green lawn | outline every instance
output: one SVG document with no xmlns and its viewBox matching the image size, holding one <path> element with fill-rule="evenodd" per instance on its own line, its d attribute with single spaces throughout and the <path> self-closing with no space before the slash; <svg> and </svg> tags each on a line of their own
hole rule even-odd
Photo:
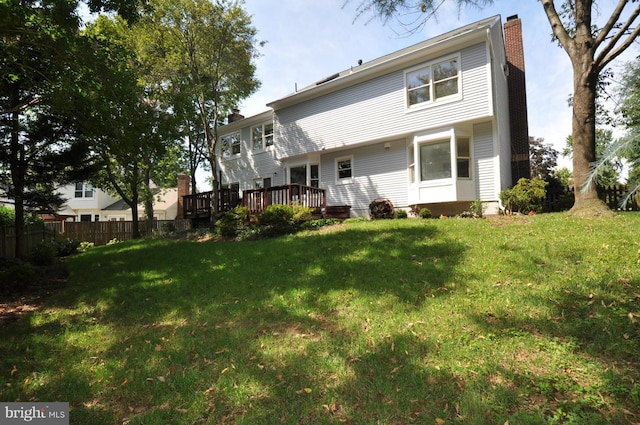
<svg viewBox="0 0 640 425">
<path fill-rule="evenodd" d="M 246 242 L 211 242 L 160 240 L 139 241 L 96 248 L 68 260 L 71 276 L 67 286 L 41 309 L 0 331 L 0 401 L 70 401 L 72 424 L 457 424 L 625 424 L 640 423 L 640 213 L 608 219 L 576 220 L 561 214 L 489 219 L 395 220 L 347 224 L 331 231 L 321 230 L 276 239 Z"/>
</svg>

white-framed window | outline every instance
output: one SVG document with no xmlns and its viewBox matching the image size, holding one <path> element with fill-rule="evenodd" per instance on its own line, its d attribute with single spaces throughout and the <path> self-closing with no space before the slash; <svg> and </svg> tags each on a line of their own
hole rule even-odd
<svg viewBox="0 0 640 425">
<path fill-rule="evenodd" d="M 461 180 L 471 180 L 472 173 L 471 138 L 452 129 L 447 131 L 437 133 L 420 135 L 414 139 L 414 145 L 410 147 L 409 160 L 410 183 L 419 182 L 427 185 L 432 182 L 441 183 L 436 181 L 447 180 L 452 181 L 456 179 Z"/>
<path fill-rule="evenodd" d="M 451 178 L 451 142 L 447 139 L 421 144 L 419 152 L 420 156 L 420 181 L 426 181 L 437 180 Z"/>
<path fill-rule="evenodd" d="M 240 133 L 236 132 L 221 137 L 221 152 L 223 158 L 230 158 L 237 155 L 241 153 L 240 137 Z"/>
<path fill-rule="evenodd" d="M 300 184 L 312 187 L 319 187 L 320 177 L 320 169 L 319 164 L 315 163 L 305 163 L 307 164 L 298 165 L 289 167 L 288 172 L 289 178 L 288 180 L 290 184 Z"/>
<path fill-rule="evenodd" d="M 267 123 L 252 127 L 251 133 L 252 137 L 252 148 L 253 152 L 262 151 L 266 149 L 273 145 L 274 141 L 273 128 L 273 123 Z"/>
<path fill-rule="evenodd" d="M 94 199 L 94 189 L 92 185 L 88 183 L 79 182 L 75 184 L 74 196 L 75 198 Z"/>
<path fill-rule="evenodd" d="M 411 184 L 415 183 L 415 158 L 414 147 L 412 144 L 409 148 L 408 153 L 408 161 L 409 167 L 408 165 L 409 177 L 409 183 Z"/>
<path fill-rule="evenodd" d="M 310 173 L 309 186 L 317 188 L 319 188 L 319 183 L 320 179 L 319 172 L 319 164 L 311 164 L 310 167 Z"/>
<path fill-rule="evenodd" d="M 341 182 L 347 182 L 352 180 L 353 176 L 353 156 L 346 157 L 336 158 L 336 181 Z"/>
<path fill-rule="evenodd" d="M 471 179 L 471 169 L 470 142 L 469 138 L 463 137 L 459 137 L 456 139 L 457 161 L 457 175 L 459 179 Z"/>
<path fill-rule="evenodd" d="M 419 105 L 423 105 L 435 102 L 441 99 L 456 95 L 460 93 L 460 59 L 457 55 L 443 60 L 436 61 L 413 68 L 405 72 L 405 80 L 407 96 L 407 105 L 409 108 Z"/>
</svg>

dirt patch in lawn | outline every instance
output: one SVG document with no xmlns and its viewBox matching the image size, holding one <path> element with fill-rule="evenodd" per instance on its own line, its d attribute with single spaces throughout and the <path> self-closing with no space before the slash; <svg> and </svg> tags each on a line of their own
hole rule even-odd
<svg viewBox="0 0 640 425">
<path fill-rule="evenodd" d="M 17 261 L 4 262 L 0 266 L 0 273 L 5 273 L 5 278 L 0 286 L 0 328 L 18 320 L 23 316 L 42 307 L 46 299 L 66 285 L 68 278 L 68 271 L 63 261 L 57 260 L 49 266 L 34 266 L 27 263 L 21 263 Z"/>
</svg>

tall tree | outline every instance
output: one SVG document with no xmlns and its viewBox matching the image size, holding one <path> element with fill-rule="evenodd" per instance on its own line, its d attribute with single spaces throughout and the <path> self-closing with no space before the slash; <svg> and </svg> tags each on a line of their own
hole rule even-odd
<svg viewBox="0 0 640 425">
<path fill-rule="evenodd" d="M 634 41 L 640 33 L 638 22 L 640 15 L 640 6 L 637 0 L 617 0 L 612 12 L 602 27 L 596 27 L 592 18 L 597 1 L 593 0 L 539 0 L 549 22 L 553 36 L 558 41 L 569 57 L 572 64 L 573 74 L 572 132 L 574 144 L 573 164 L 574 180 L 577 189 L 574 206 L 569 213 L 578 216 L 609 215 L 613 214 L 605 204 L 599 200 L 595 186 L 587 184 L 592 165 L 596 160 L 596 100 L 599 78 L 609 64 L 623 53 Z M 402 11 L 410 10 L 425 15 L 423 23 L 431 17 L 445 0 L 361 0 L 358 9 L 359 14 L 372 12 L 386 20 Z M 482 6 L 493 3 L 491 0 L 456 0 L 459 6 L 471 5 Z"/>
<path fill-rule="evenodd" d="M 184 170 L 180 158 L 181 149 L 176 149 L 179 143 L 172 114 L 162 110 L 148 97 L 140 76 L 142 71 L 134 47 L 134 34 L 126 22 L 118 17 L 112 18 L 103 15 L 87 26 L 85 33 L 96 44 L 101 46 L 102 58 L 100 70 L 95 77 L 101 82 L 96 103 L 102 107 L 94 120 L 93 148 L 99 154 L 101 170 L 91 179 L 95 186 L 121 197 L 132 210 L 133 237 L 140 237 L 138 204 L 143 203 L 148 229 L 153 219 L 153 201 L 158 186 L 175 185 L 178 173 Z"/>
<path fill-rule="evenodd" d="M 94 86 L 87 68 L 96 62 L 90 45 L 78 35 L 79 20 L 75 12 L 75 1 L 6 1 L 0 3 L 0 70 L 0 172 L 9 186 L 9 195 L 15 200 L 16 256 L 23 257 L 27 254 L 24 236 L 25 207 L 37 199 L 47 199 L 54 204 L 59 201 L 53 193 L 56 183 L 62 184 L 84 174 L 89 148 L 83 135 L 85 114 L 90 108 L 88 94 Z"/>
<path fill-rule="evenodd" d="M 535 138 L 530 136 L 529 139 L 530 165 L 530 176 L 544 180 L 548 180 L 553 174 L 554 170 L 557 165 L 557 159 L 559 152 L 549 143 L 544 143 L 544 138 Z"/>
<path fill-rule="evenodd" d="M 147 85 L 162 91 L 173 108 L 181 110 L 186 122 L 193 117 L 197 117 L 198 125 L 188 124 L 192 142 L 197 140 L 197 130 L 201 129 L 206 147 L 205 151 L 211 172 L 214 194 L 212 201 L 213 222 L 218 208 L 217 153 L 218 127 L 223 117 L 243 99 L 247 97 L 259 87 L 259 83 L 255 78 L 255 67 L 254 60 L 257 56 L 256 30 L 251 23 L 251 17 L 242 9 L 242 2 L 222 0 L 211 2 L 207 0 L 151 0 L 149 6 L 150 12 L 139 21 L 139 48 L 149 68 Z"/>
</svg>

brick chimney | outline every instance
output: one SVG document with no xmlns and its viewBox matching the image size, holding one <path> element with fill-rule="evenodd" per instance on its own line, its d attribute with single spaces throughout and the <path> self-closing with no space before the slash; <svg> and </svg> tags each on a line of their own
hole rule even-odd
<svg viewBox="0 0 640 425">
<path fill-rule="evenodd" d="M 184 201 L 183 196 L 190 195 L 190 179 L 188 175 L 184 174 L 179 174 L 177 177 L 178 182 L 177 185 L 178 208 L 177 215 L 176 219 L 184 219 Z"/>
<path fill-rule="evenodd" d="M 509 16 L 504 25 L 504 32 L 506 56 L 508 69 L 508 90 L 510 118 L 512 180 L 514 185 L 521 177 L 530 178 L 529 141 L 525 76 L 524 53 L 522 34 L 522 24 L 517 15 Z"/>
<path fill-rule="evenodd" d="M 231 115 L 230 113 L 227 117 L 227 123 L 229 124 L 233 122 L 238 121 L 245 118 L 244 116 L 240 114 L 240 110 L 238 109 L 233 109 Z"/>
</svg>

